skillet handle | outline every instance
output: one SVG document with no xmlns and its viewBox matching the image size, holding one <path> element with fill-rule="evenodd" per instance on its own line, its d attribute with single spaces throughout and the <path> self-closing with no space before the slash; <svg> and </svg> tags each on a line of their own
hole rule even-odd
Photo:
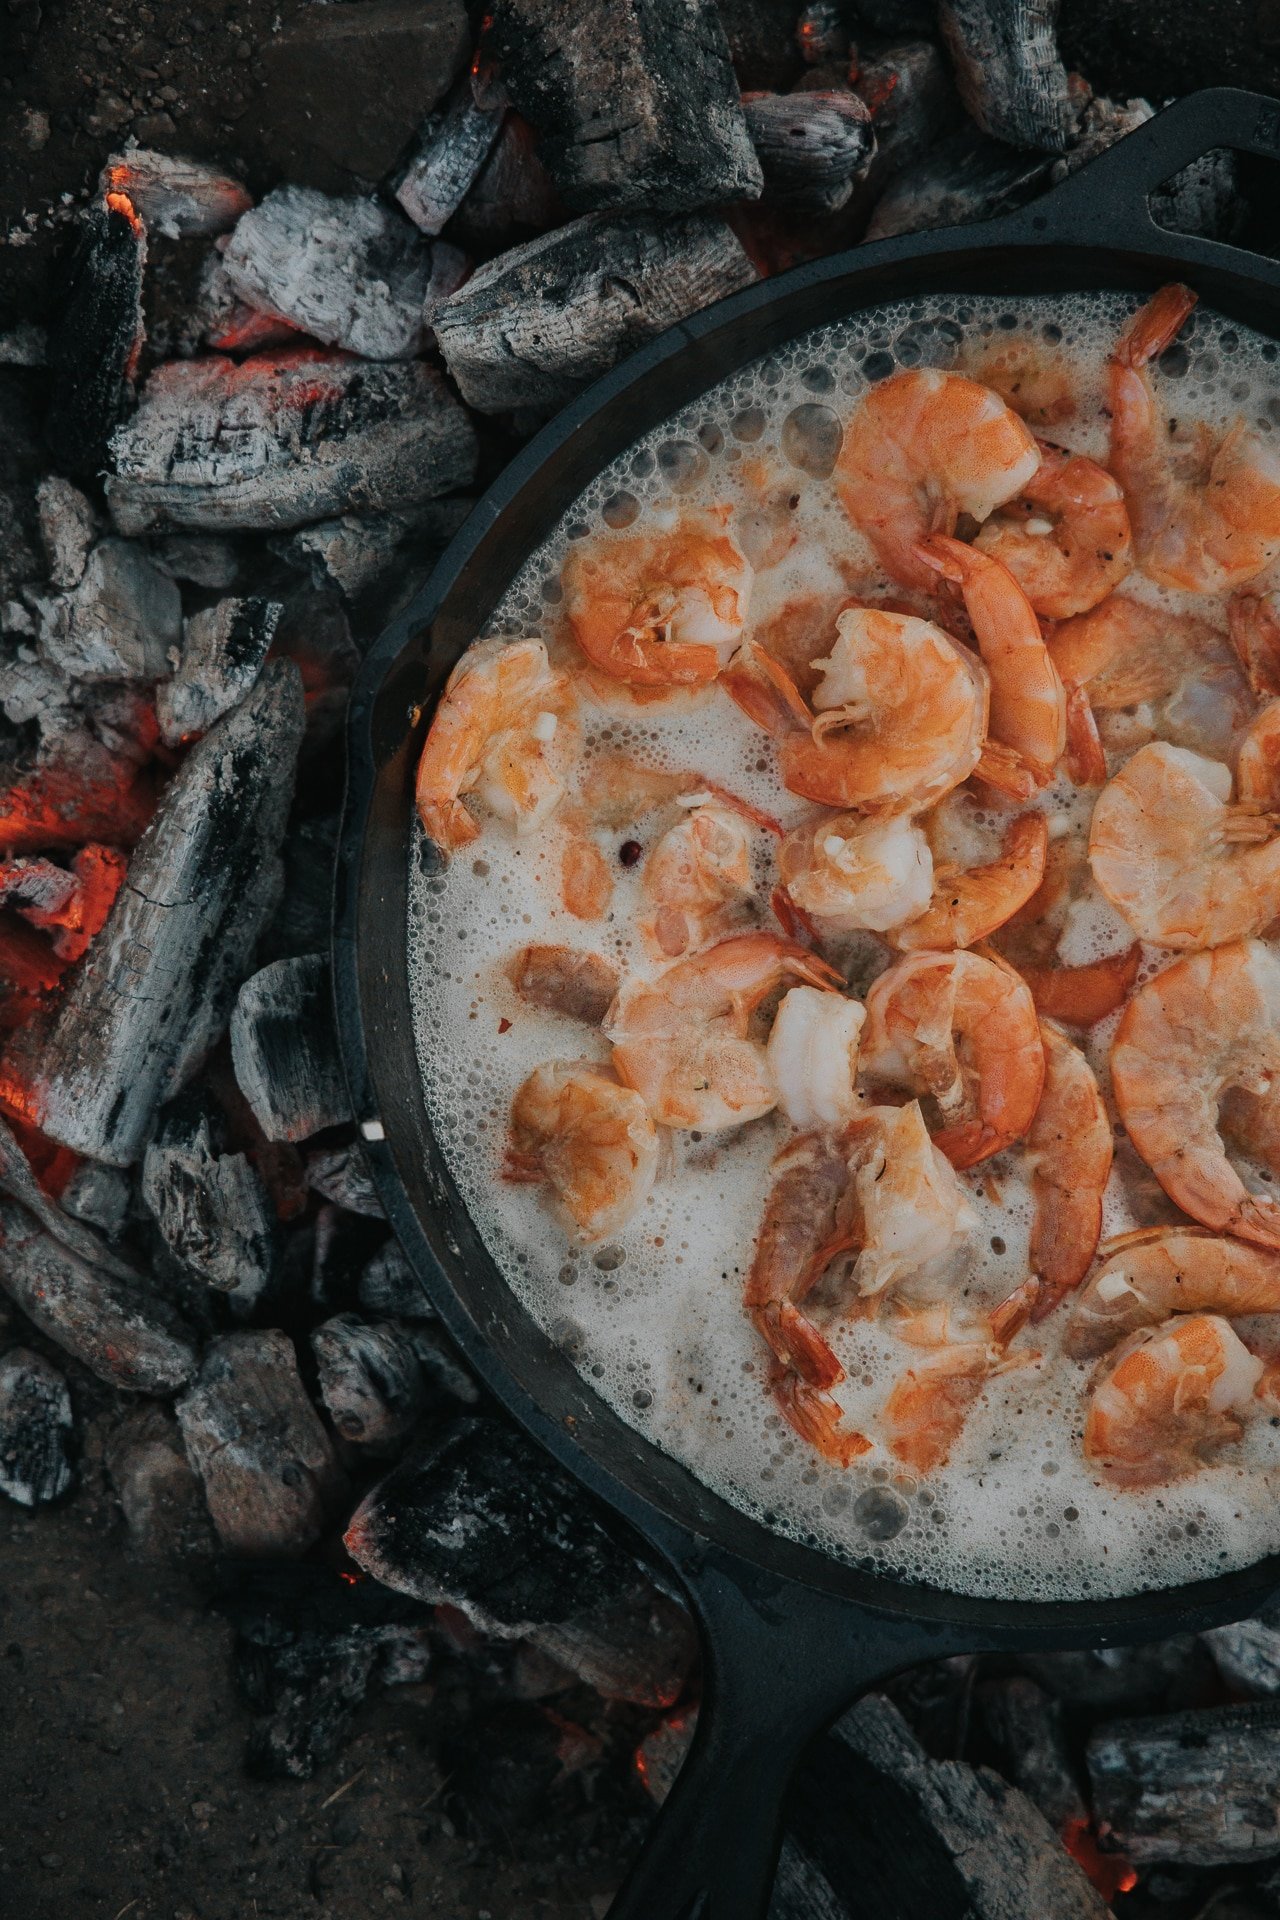
<svg viewBox="0 0 1280 1920">
<path fill-rule="evenodd" d="M 638 1861 L 609 1912 L 608 1920 L 766 1920 L 782 1835 L 784 1805 L 791 1779 L 808 1744 L 863 1692 L 905 1666 L 970 1648 L 971 1639 L 954 1639 L 930 1625 L 872 1615 L 848 1601 L 765 1577 L 750 1591 L 750 1570 L 736 1562 L 732 1572 L 711 1563 L 684 1574 L 703 1626 L 703 1696 L 694 1743 Z"/>
<path fill-rule="evenodd" d="M 1207 88 L 1180 98 L 1011 219 L 1031 238 L 1128 247 L 1164 233 L 1151 217 L 1148 196 L 1158 186 L 1193 161 L 1220 147 L 1280 160 L 1280 100 L 1238 88 Z M 1224 243 L 1177 236 L 1178 252 L 1239 255 L 1241 251 Z"/>
</svg>

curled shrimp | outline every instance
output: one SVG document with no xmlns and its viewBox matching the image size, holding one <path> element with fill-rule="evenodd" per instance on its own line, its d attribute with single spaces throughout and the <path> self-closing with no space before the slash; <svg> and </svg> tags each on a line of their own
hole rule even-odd
<svg viewBox="0 0 1280 1920">
<path fill-rule="evenodd" d="M 1257 1406 L 1256 1397 L 1266 1371 L 1263 1362 L 1244 1345 L 1225 1318 L 1210 1314 L 1189 1314 L 1131 1334 L 1102 1365 L 1090 1396 L 1083 1441 L 1084 1457 L 1115 1484 L 1134 1488 L 1162 1484 L 1199 1470 L 1214 1453 L 1242 1438 L 1245 1416 Z"/>
<path fill-rule="evenodd" d="M 1228 622 L 1230 638 L 1255 697 L 1268 699 L 1280 694 L 1280 594 L 1273 590 L 1264 593 L 1240 592 L 1232 596 L 1228 604 Z"/>
<path fill-rule="evenodd" d="M 1113 1159 L 1112 1130 L 1095 1076 L 1083 1054 L 1049 1022 L 1040 1022 L 1045 1059 L 1045 1078 L 1041 1099 L 1025 1141 L 1024 1157 L 1030 1178 L 1034 1207 L 1028 1262 L 1039 1286 L 1031 1318 L 1040 1322 L 1082 1281 L 1093 1259 L 1102 1227 L 1102 1203 Z"/>
<path fill-rule="evenodd" d="M 860 1035 L 866 1012 L 860 1002 L 806 984 L 790 988 L 782 999 L 772 1025 L 765 1052 L 780 1104 L 790 1121 L 796 1128 L 837 1128 L 851 1121 L 860 1109 L 855 1084 Z"/>
<path fill-rule="evenodd" d="M 1280 457 L 1263 436 L 1238 421 L 1219 441 L 1202 432 L 1197 444 L 1173 442 L 1151 379 L 1150 364 L 1173 342 L 1197 300 L 1186 286 L 1172 285 L 1162 288 L 1136 315 L 1112 356 L 1110 379 L 1111 441 L 1110 465 L 1125 490 L 1139 560 L 1146 573 L 1160 584 L 1196 592 L 1224 592 L 1250 581 L 1280 553 Z"/>
<path fill-rule="evenodd" d="M 846 514 L 871 543 L 884 567 L 900 584 L 930 590 L 930 574 L 916 550 L 923 535 L 939 531 L 951 534 L 961 511 L 980 521 L 1024 489 L 1039 465 L 1040 453 L 1031 432 L 997 394 L 962 375 L 933 369 L 911 369 L 894 375 L 870 389 L 848 425 L 836 470 L 836 483 Z"/>
<path fill-rule="evenodd" d="M 744 1124 L 770 1111 L 777 1104 L 777 1086 L 763 1046 L 748 1031 L 753 1011 L 789 978 L 832 989 L 843 985 L 838 974 L 806 949 L 767 932 L 733 935 L 698 954 L 677 961 L 654 980 L 625 982 L 603 1023 L 619 1078 L 643 1097 L 655 1121 L 679 1129 L 717 1129 Z"/>
<path fill-rule="evenodd" d="M 1131 570 L 1132 562 L 1131 532 L 1123 491 L 1117 481 L 1096 462 L 1040 442 L 1041 463 L 1021 493 L 989 518 L 979 531 L 974 545 L 1009 568 L 1037 615 L 1056 620 L 1083 613 L 1103 600 Z"/>
<path fill-rule="evenodd" d="M 1231 805 L 1232 775 L 1223 764 L 1157 740 L 1141 748 L 1107 784 L 1094 807 L 1089 840 L 1089 859 L 1096 884 L 1140 937 L 1173 949 L 1216 946 L 1257 933 L 1280 913 L 1280 842 L 1275 822 L 1252 805 Z"/>
<path fill-rule="evenodd" d="M 867 1074 L 934 1100 L 943 1120 L 934 1142 L 956 1168 L 972 1166 L 1022 1137 L 1032 1123 L 1041 1095 L 1046 1067 L 1034 1001 L 1022 980 L 1006 965 L 962 949 L 949 954 L 915 953 L 898 962 L 876 980 L 867 996 L 861 1063 Z"/>
<path fill-rule="evenodd" d="M 633 533 L 599 536 L 572 546 L 561 571 L 566 613 L 573 636 L 588 659 L 611 678 L 639 688 L 697 687 L 713 682 L 740 641 L 750 598 L 752 568 L 725 524 L 728 510 L 670 515 L 671 524 Z"/>
<path fill-rule="evenodd" d="M 495 638 L 473 644 L 460 659 L 448 679 L 433 718 L 417 769 L 416 804 L 425 832 L 446 853 L 477 838 L 481 828 L 460 797 L 472 792 L 495 813 L 524 831 L 541 823 L 560 800 L 577 757 L 576 700 L 569 677 L 552 669 L 542 641 Z"/>
<path fill-rule="evenodd" d="M 895 1385 L 881 1413 L 881 1423 L 891 1452 L 914 1471 L 927 1473 L 946 1462 L 977 1399 L 993 1376 L 1014 1367 L 1029 1364 L 1039 1357 L 1033 1353 L 1009 1356 L 1008 1345 L 1025 1324 L 1034 1294 L 1034 1284 L 1026 1283 L 990 1314 L 980 1329 L 982 1337 L 946 1342 L 909 1367 Z"/>
<path fill-rule="evenodd" d="M 512 1103 L 505 1178 L 548 1186 L 557 1212 L 577 1240 L 590 1244 L 618 1231 L 643 1203 L 653 1185 L 658 1163 L 657 1133 L 643 1100 L 604 1068 L 589 1061 L 549 1063 L 534 1070 L 518 1089 Z"/>
<path fill-rule="evenodd" d="M 1025 798 L 1050 780 L 1066 746 L 1066 693 L 1043 639 L 1037 617 L 1020 586 L 1002 563 L 960 541 L 935 535 L 922 542 L 917 550 L 924 564 L 960 586 L 991 684 L 989 732 L 977 770 L 981 778 L 1016 797 Z"/>
<path fill-rule="evenodd" d="M 945 1297 L 977 1231 L 979 1218 L 951 1165 L 929 1135 L 918 1100 L 900 1107 L 871 1108 L 850 1130 L 859 1155 L 854 1175 L 854 1192 L 859 1208 L 858 1256 L 851 1275 L 858 1297 L 873 1302 L 890 1292 L 903 1302 L 932 1302 Z"/>
<path fill-rule="evenodd" d="M 905 815 L 869 821 L 855 814 L 826 814 L 795 829 L 781 843 L 778 856 L 779 874 L 790 900 L 825 933 L 837 934 L 863 928 L 881 932 L 917 918 L 932 898 L 934 870 L 929 842 L 921 828 Z"/>
<path fill-rule="evenodd" d="M 1136 1330 L 1157 1325 L 1176 1313 L 1213 1313 L 1229 1319 L 1255 1314 L 1280 1312 L 1280 1253 L 1195 1227 L 1159 1225 L 1121 1236 L 1105 1248 L 1105 1257 L 1077 1298 L 1067 1330 L 1064 1348 L 1072 1358 L 1085 1359 L 1099 1355 Z"/>
<path fill-rule="evenodd" d="M 1239 744 L 1236 763 L 1236 798 L 1240 805 L 1265 809 L 1274 814 L 1280 811 L 1280 699 L 1273 699 L 1264 706 L 1253 719 Z"/>
<path fill-rule="evenodd" d="M 1270 1113 L 1280 1090 L 1280 962 L 1260 941 L 1253 940 L 1183 956 L 1138 989 L 1121 1016 L 1110 1054 L 1112 1086 L 1119 1114 L 1132 1144 L 1174 1203 L 1199 1223 L 1263 1246 L 1280 1247 L 1280 1201 L 1251 1193 L 1228 1158 L 1220 1130 L 1219 1110 L 1228 1094 L 1242 1094 Z"/>
<path fill-rule="evenodd" d="M 1043 814 L 1029 813 L 1017 817 L 1008 825 L 1000 855 L 993 861 L 967 869 L 936 864 L 930 905 L 919 916 L 889 931 L 889 943 L 901 951 L 942 950 L 970 946 L 988 937 L 1034 896 L 1044 876 L 1049 831 Z"/>
<path fill-rule="evenodd" d="M 658 952 L 673 959 L 725 931 L 737 907 L 752 896 L 749 828 L 739 812 L 709 798 L 693 807 L 657 841 L 645 864 L 641 885 L 649 907 L 643 929 Z"/>
</svg>

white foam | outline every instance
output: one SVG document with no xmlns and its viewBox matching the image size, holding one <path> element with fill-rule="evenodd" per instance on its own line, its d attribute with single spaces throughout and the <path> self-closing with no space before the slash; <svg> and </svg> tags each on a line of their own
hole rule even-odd
<svg viewBox="0 0 1280 1920">
<path fill-rule="evenodd" d="M 1123 1593 L 1213 1574 L 1280 1547 L 1280 1433 L 1264 1418 L 1251 1421 L 1244 1445 L 1191 1479 L 1143 1496 L 1098 1485 L 1079 1450 L 1086 1371 L 1059 1353 L 1063 1314 L 1020 1337 L 1018 1348 L 1042 1357 L 991 1382 L 945 1469 L 919 1482 L 879 1447 L 844 1473 L 818 1458 L 781 1419 L 765 1389 L 764 1352 L 740 1305 L 773 1157 L 789 1130 L 779 1114 L 722 1137 L 674 1134 L 654 1193 L 613 1245 L 571 1250 L 534 1188 L 504 1183 L 500 1172 L 510 1095 L 537 1063 L 577 1055 L 608 1058 L 602 1037 L 518 1003 L 503 970 L 514 949 L 535 937 L 604 952 L 629 971 L 654 971 L 639 935 L 641 866 L 616 864 L 613 906 L 595 927 L 571 920 L 558 901 L 558 828 L 520 842 L 503 823 L 486 819 L 483 837 L 440 873 L 415 848 L 408 929 L 418 1052 L 433 1124 L 469 1209 L 518 1298 L 618 1414 L 728 1500 L 780 1532 L 889 1572 L 966 1593 L 1050 1599 Z M 1007 302 L 964 296 L 948 308 L 907 302 L 811 335 L 732 378 L 637 445 L 596 480 L 503 598 L 491 630 L 555 637 L 560 567 L 571 534 L 628 524 L 674 498 L 735 505 L 739 534 L 758 567 L 751 617 L 762 624 L 803 593 L 835 602 L 873 564 L 820 473 L 832 430 L 828 412 L 845 421 L 868 381 L 900 364 L 972 365 L 981 355 L 1029 343 L 1069 368 L 1080 405 L 1047 436 L 1086 453 L 1106 453 L 1105 352 L 1137 301 L 1110 293 Z M 766 740 L 719 692 L 644 708 L 619 690 L 587 723 L 587 755 L 623 750 L 655 765 L 695 770 L 792 826 L 809 811 L 779 786 Z M 1269 435 L 1280 422 L 1280 400 L 1271 396 L 1275 347 L 1202 309 L 1158 375 L 1180 418 L 1224 427 L 1241 412 Z M 981 1225 L 959 1304 L 989 1308 L 1025 1276 L 1031 1207 L 1017 1148 L 962 1178 Z M 883 1322 L 837 1325 L 830 1335 L 848 1374 L 838 1393 L 851 1425 L 872 1429 L 891 1384 L 913 1357 Z M 1070 917 L 1063 957 L 1075 965 L 1128 943 L 1105 902 L 1087 892 Z M 950 854 L 991 858 L 999 842 L 999 821 L 966 803 L 947 824 Z M 1142 1176 L 1122 1155 L 1104 1205 L 1108 1234 L 1139 1223 Z M 1056 837 L 1087 835 L 1089 800 L 1061 782 L 1040 798 Z M 608 856 L 632 836 L 648 848 L 680 814 L 675 804 L 600 840 Z M 855 936 L 840 952 L 859 991 L 885 962 L 879 943 Z M 1103 1078 L 1114 1019 L 1093 1031 L 1089 1055 Z M 761 833 L 756 852 L 762 886 L 772 878 L 772 845 Z M 1164 596 L 1171 609 L 1209 610 L 1187 596 Z"/>
</svg>

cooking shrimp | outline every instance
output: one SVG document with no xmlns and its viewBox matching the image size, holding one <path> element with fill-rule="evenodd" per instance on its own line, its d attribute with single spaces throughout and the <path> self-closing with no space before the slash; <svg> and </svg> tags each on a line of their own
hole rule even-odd
<svg viewBox="0 0 1280 1920">
<path fill-rule="evenodd" d="M 1039 1286 L 1031 1318 L 1038 1322 L 1081 1283 L 1093 1259 L 1101 1231 L 1103 1197 L 1111 1169 L 1113 1154 L 1111 1127 L 1095 1077 L 1083 1054 L 1049 1022 L 1040 1022 L 1045 1059 L 1045 1076 L 1042 1096 L 1026 1140 L 1024 1158 L 1030 1176 L 1034 1207 L 1028 1262 Z"/>
<path fill-rule="evenodd" d="M 1137 990 L 1123 1013 L 1110 1052 L 1112 1086 L 1119 1114 L 1133 1145 L 1171 1199 L 1197 1222 L 1263 1246 L 1280 1247 L 1280 1201 L 1251 1193 L 1226 1156 L 1218 1116 L 1226 1094 L 1238 1089 L 1272 1113 L 1280 1096 L 1280 961 L 1256 939 L 1182 957 Z"/>
<path fill-rule="evenodd" d="M 889 932 L 889 943 L 901 951 L 938 950 L 967 947 L 988 937 L 1034 896 L 1044 875 L 1049 829 L 1042 813 L 1028 813 L 1013 819 L 1006 831 L 1002 850 L 997 860 L 965 870 L 951 865 L 935 865 L 932 897 L 924 913 Z"/>
<path fill-rule="evenodd" d="M 781 843 L 778 856 L 779 875 L 791 901 L 825 933 L 836 934 L 862 929 L 882 932 L 916 919 L 928 905 L 933 893 L 934 866 L 925 832 L 906 815 L 868 821 L 855 814 L 823 815 L 794 829 Z"/>
<path fill-rule="evenodd" d="M 914 953 L 901 960 L 875 981 L 866 1000 L 867 1018 L 862 1047 L 862 1067 L 871 1076 L 933 1098 L 944 1122 L 933 1138 L 955 1167 L 966 1168 L 1001 1150 L 1026 1133 L 1038 1107 L 1045 1073 L 1044 1053 L 1033 999 L 1021 978 L 1003 964 L 963 949 L 950 954 Z"/>
<path fill-rule="evenodd" d="M 859 1149 L 853 1184 L 860 1215 L 859 1250 L 852 1277 L 858 1297 L 872 1302 L 892 1291 L 897 1300 L 920 1305 L 944 1299 L 979 1228 L 979 1217 L 951 1165 L 930 1138 L 918 1100 L 901 1107 L 871 1108 L 850 1132 Z"/>
<path fill-rule="evenodd" d="M 1105 469 L 1093 461 L 1040 442 L 1041 465 L 1021 492 L 984 523 L 975 541 L 976 547 L 1006 565 L 1038 615 L 1057 620 L 1080 614 L 1102 601 L 1132 569 L 1132 546 L 1129 519 L 1121 487 Z"/>
<path fill-rule="evenodd" d="M 1040 462 L 1040 452 L 1029 429 L 995 392 L 961 375 L 932 369 L 912 369 L 895 374 L 869 390 L 847 428 L 835 478 L 846 514 L 872 544 L 882 564 L 897 582 L 920 589 L 931 589 L 931 578 L 916 549 L 922 536 L 934 532 L 952 533 L 961 511 L 980 521 L 1025 489 Z"/>
<path fill-rule="evenodd" d="M 1122 1235 L 1104 1249 L 1105 1257 L 1075 1302 L 1065 1341 L 1066 1350 L 1073 1359 L 1091 1358 L 1106 1351 L 1135 1330 L 1159 1324 L 1175 1313 L 1213 1313 L 1229 1319 L 1255 1314 L 1280 1312 L 1280 1252 L 1255 1246 L 1193 1226 L 1160 1226 Z"/>
<path fill-rule="evenodd" d="M 547 1185 L 564 1224 L 580 1242 L 591 1243 L 617 1232 L 638 1209 L 652 1188 L 658 1165 L 658 1135 L 643 1100 L 604 1068 L 589 1061 L 549 1063 L 536 1069 L 519 1088 L 512 1103 L 505 1177 L 509 1180 Z"/>
<path fill-rule="evenodd" d="M 980 777 L 1002 790 L 1024 799 L 1051 779 L 1066 744 L 1066 696 L 1062 681 L 1044 644 L 1036 614 L 1015 579 L 1002 563 L 958 540 L 933 535 L 916 549 L 924 564 L 960 586 L 991 684 L 989 730 L 977 771 Z"/>
<path fill-rule="evenodd" d="M 642 1096 L 655 1120 L 672 1128 L 713 1130 L 743 1124 L 770 1111 L 777 1104 L 777 1088 L 764 1048 L 748 1031 L 752 1014 L 788 977 L 833 990 L 842 984 L 840 976 L 808 950 L 766 932 L 733 935 L 698 954 L 676 962 L 655 979 L 625 982 L 603 1022 L 619 1078 Z"/>
<path fill-rule="evenodd" d="M 569 677 L 552 669 L 542 641 L 495 638 L 471 645 L 449 677 L 432 721 L 417 770 L 416 804 L 424 829 L 439 848 L 448 853 L 478 837 L 481 828 L 460 797 L 472 792 L 493 812 L 525 831 L 540 824 L 561 799 L 578 754 L 576 700 Z"/>
<path fill-rule="evenodd" d="M 906 1370 L 894 1387 L 881 1413 L 881 1423 L 893 1455 L 917 1472 L 926 1473 L 945 1463 L 962 1430 L 973 1406 L 994 1375 L 1039 1359 L 1035 1352 L 1009 1356 L 1008 1345 L 1025 1324 L 1034 1289 L 1026 1283 L 987 1318 L 980 1337 L 943 1344 Z"/>
<path fill-rule="evenodd" d="M 694 807 L 656 843 L 645 864 L 642 886 L 649 907 L 643 929 L 658 952 L 673 959 L 726 930 L 735 912 L 753 893 L 748 825 L 737 811 L 709 798 Z"/>
<path fill-rule="evenodd" d="M 1084 1432 L 1084 1457 L 1115 1484 L 1134 1488 L 1162 1484 L 1199 1470 L 1216 1451 L 1241 1439 L 1245 1417 L 1257 1407 L 1257 1393 L 1266 1371 L 1264 1363 L 1243 1344 L 1226 1319 L 1210 1314 L 1193 1314 L 1133 1333 L 1103 1364 L 1091 1394 Z"/>
<path fill-rule="evenodd" d="M 1231 804 L 1232 776 L 1223 764 L 1157 740 L 1141 748 L 1106 785 L 1093 808 L 1088 857 L 1097 885 L 1140 937 L 1174 949 L 1210 947 L 1256 934 L 1280 913 L 1280 841 L 1275 822 L 1252 805 Z"/>
<path fill-rule="evenodd" d="M 1250 724 L 1238 748 L 1236 766 L 1236 796 L 1238 804 L 1267 810 L 1272 813 L 1280 812 L 1280 699 L 1274 699 L 1261 709 Z"/>
<path fill-rule="evenodd" d="M 1280 552 L 1280 456 L 1265 438 L 1239 421 L 1219 441 L 1202 432 L 1195 443 L 1173 441 L 1151 379 L 1149 365 L 1173 342 L 1197 300 L 1186 286 L 1172 285 L 1162 288 L 1136 315 L 1112 357 L 1110 382 L 1111 438 L 1110 466 L 1125 490 L 1140 566 L 1158 583 L 1195 592 L 1222 593 L 1254 579 Z"/>
<path fill-rule="evenodd" d="M 598 1027 L 618 989 L 618 969 L 601 955 L 554 944 L 535 943 L 524 946 L 515 956 L 508 974 L 520 998 L 529 1005 Z"/>
<path fill-rule="evenodd" d="M 866 1012 L 860 1002 L 806 984 L 789 988 L 779 1005 L 765 1050 L 779 1103 L 795 1128 L 837 1128 L 851 1121 L 860 1110 L 855 1085 L 860 1035 Z"/>
<path fill-rule="evenodd" d="M 664 527 L 651 515 L 652 530 L 615 536 L 600 535 L 571 547 L 562 572 L 566 613 L 573 636 L 588 659 L 611 678 L 642 688 L 698 687 L 713 682 L 740 641 L 750 599 L 752 568 L 727 527 L 728 509 L 700 513 L 670 514 Z"/>
<path fill-rule="evenodd" d="M 1280 694 L 1280 594 L 1273 590 L 1265 593 L 1239 592 L 1228 602 L 1228 625 L 1231 640 L 1255 696 L 1268 699 Z"/>
</svg>

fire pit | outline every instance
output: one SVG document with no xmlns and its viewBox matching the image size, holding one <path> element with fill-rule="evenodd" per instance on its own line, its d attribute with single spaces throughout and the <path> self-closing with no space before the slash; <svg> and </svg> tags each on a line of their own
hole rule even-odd
<svg viewBox="0 0 1280 1920">
<path fill-rule="evenodd" d="M 387 1228 L 335 1050 L 328 920 L 346 697 L 363 652 L 422 582 L 483 482 L 583 385 L 672 324 L 776 271 L 873 239 L 1019 207 L 1150 117 L 1146 101 L 1108 97 L 1109 68 L 1068 73 L 1043 9 L 875 0 L 853 10 L 635 0 L 606 10 L 504 0 L 473 36 L 459 8 L 366 0 L 238 21 L 256 91 L 246 138 L 185 131 L 181 111 L 93 108 L 91 185 L 67 156 L 68 204 L 10 228 L 3 362 L 0 930 L 0 1450 L 17 1653 L 35 1671 L 64 1643 L 46 1727 L 28 1682 L 8 1799 L 31 1793 L 21 1751 L 62 1772 L 79 1689 L 114 1779 L 86 1767 L 80 1803 L 166 1779 L 166 1749 L 129 1668 L 140 1639 L 169 1696 L 183 1688 L 185 1636 L 199 1652 L 195 1719 L 166 1731 L 188 1798 L 159 1817 L 147 1857 L 41 1792 L 4 1840 L 5 1891 L 33 1912 L 369 1912 L 411 1901 L 445 1913 L 602 1915 L 690 1743 L 700 1698 L 692 1624 L 666 1575 L 490 1401 L 453 1348 Z M 856 1708 L 809 1755 L 791 1817 L 772 1914 L 1236 1915 L 1277 1911 L 1280 1619 L 1258 1618 L 1137 1650 L 955 1657 L 917 1668 Z M 1163 183 L 1152 201 L 1160 225 L 1214 239 L 1265 235 L 1244 163 L 1221 149 Z M 305 1866 L 267 1840 L 257 1893 L 231 1864 L 277 1822 L 307 1838 Z M 98 1653 L 68 1655 L 93 1620 L 123 1639 L 104 1716 Z M 32 73 L 49 63 L 52 24 L 20 6 L 16 30 Z M 28 154 L 66 143 L 32 99 L 17 118 Z M 341 129 L 343 89 L 372 104 L 361 138 Z M 369 1884 L 349 1864 L 365 1829 L 380 1863 Z M 53 281 L 42 241 L 63 241 Z"/>
</svg>

